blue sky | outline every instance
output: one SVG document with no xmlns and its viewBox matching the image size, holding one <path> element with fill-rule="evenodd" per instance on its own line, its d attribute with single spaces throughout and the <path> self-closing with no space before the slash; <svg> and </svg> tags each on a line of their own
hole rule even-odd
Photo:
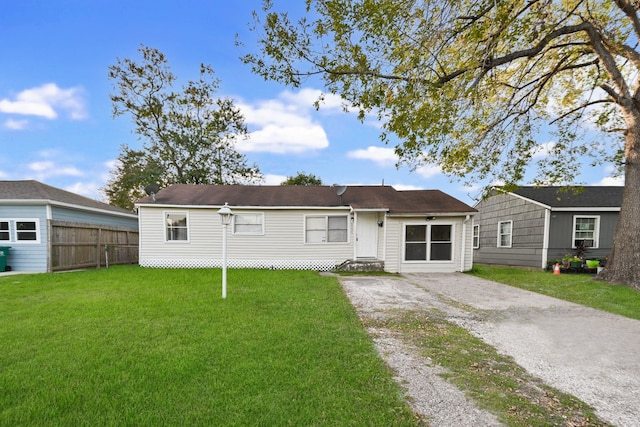
<svg viewBox="0 0 640 427">
<path fill-rule="evenodd" d="M 200 63 L 211 64 L 221 82 L 220 96 L 231 97 L 242 110 L 251 133 L 251 140 L 236 147 L 253 163 L 257 163 L 266 178 L 265 184 L 277 184 L 300 171 L 316 174 L 326 184 L 388 184 L 400 189 L 439 189 L 471 205 L 479 189 L 465 187 L 441 174 L 437 167 L 424 167 L 412 172 L 406 168 L 396 169 L 392 146 L 385 146 L 378 139 L 379 128 L 375 122 L 360 123 L 354 115 L 342 112 L 339 100 L 329 97 L 323 108 L 316 112 L 312 105 L 322 88 L 312 84 L 295 91 L 255 75 L 238 58 L 255 48 L 249 28 L 253 10 L 259 9 L 261 1 L 245 0 L 234 2 L 198 0 L 173 1 L 161 0 L 76 0 L 2 0 L 0 19 L 0 58 L 0 180 L 33 179 L 96 199 L 105 201 L 100 189 L 104 186 L 123 143 L 138 149 L 142 144 L 131 131 L 132 127 L 129 116 L 113 118 L 110 98 L 112 83 L 107 77 L 109 65 L 116 64 L 116 58 L 141 59 L 137 50 L 141 44 L 158 49 L 166 55 L 172 70 L 181 82 L 197 78 Z M 607 179 L 607 168 L 585 170 L 582 181 L 591 185 L 620 183 Z M 235 46 L 235 34 L 247 44 L 244 51 Z M 280 1 L 299 9 L 303 1 Z M 541 145 L 553 142 L 542 138 Z"/>
</svg>

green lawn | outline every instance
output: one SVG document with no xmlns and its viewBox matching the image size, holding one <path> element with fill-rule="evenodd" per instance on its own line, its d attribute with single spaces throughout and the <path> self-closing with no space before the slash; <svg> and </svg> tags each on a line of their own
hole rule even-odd
<svg viewBox="0 0 640 427">
<path fill-rule="evenodd" d="M 556 275 L 547 271 L 536 271 L 511 267 L 501 267 L 482 265 L 474 265 L 473 270 L 468 274 L 516 287 L 532 291 L 631 318 L 640 320 L 640 292 L 626 286 L 609 284 L 605 282 L 593 280 L 593 276 L 589 274 L 571 274 L 567 273 Z"/>
<path fill-rule="evenodd" d="M 223 425 L 294 426 L 332 425 L 404 426 L 418 424 L 335 278 L 299 271 L 228 270 L 228 299 L 221 300 L 221 270 L 145 269 L 134 266 L 118 266 L 107 269 L 57 274 L 0 276 L 0 425 L 101 426 Z"/>
</svg>

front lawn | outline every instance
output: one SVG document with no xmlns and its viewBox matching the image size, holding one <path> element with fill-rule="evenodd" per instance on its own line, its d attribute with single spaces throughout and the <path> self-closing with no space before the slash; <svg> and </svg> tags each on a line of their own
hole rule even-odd
<svg viewBox="0 0 640 427">
<path fill-rule="evenodd" d="M 228 299 L 221 300 L 221 270 L 145 269 L 134 266 L 118 266 L 105 269 L 70 273 L 0 276 L 0 425 L 88 425 L 155 425 L 257 425 L 329 425 L 414 426 L 417 422 L 335 278 L 302 271 L 228 270 Z"/>
<path fill-rule="evenodd" d="M 473 269 L 469 274 L 497 282 L 543 294 L 631 318 L 640 320 L 640 292 L 626 286 L 609 284 L 605 282 L 593 280 L 593 276 L 589 274 L 566 274 L 555 275 L 550 271 L 533 270 L 511 267 L 502 267 L 483 265 L 474 265 Z"/>
</svg>

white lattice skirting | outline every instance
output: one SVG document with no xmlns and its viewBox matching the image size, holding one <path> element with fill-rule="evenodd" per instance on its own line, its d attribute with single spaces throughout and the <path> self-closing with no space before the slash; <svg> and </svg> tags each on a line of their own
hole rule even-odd
<svg viewBox="0 0 640 427">
<path fill-rule="evenodd" d="M 241 269 L 247 268 L 266 269 L 281 269 L 304 270 L 329 271 L 333 270 L 341 261 L 329 260 L 268 260 L 246 259 L 227 259 L 227 267 Z M 222 259 L 186 259 L 164 258 L 140 258 L 139 263 L 141 267 L 162 268 L 222 268 Z"/>
</svg>

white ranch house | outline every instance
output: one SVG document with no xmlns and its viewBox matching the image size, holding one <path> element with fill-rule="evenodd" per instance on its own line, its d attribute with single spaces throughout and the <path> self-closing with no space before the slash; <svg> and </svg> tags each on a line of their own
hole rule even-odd
<svg viewBox="0 0 640 427">
<path fill-rule="evenodd" d="M 387 272 L 452 272 L 469 270 L 472 266 L 472 219 L 477 210 L 438 190 L 398 191 L 389 186 L 349 186 L 340 196 L 333 186 L 254 186 L 232 185 L 195 185 L 175 184 L 138 202 L 140 241 L 139 261 L 141 266 L 165 268 L 209 268 L 222 266 L 222 238 L 223 228 L 218 211 L 226 202 L 234 213 L 227 235 L 227 263 L 230 268 L 254 268 L 331 270 L 348 260 L 368 260 L 382 262 Z"/>
</svg>

